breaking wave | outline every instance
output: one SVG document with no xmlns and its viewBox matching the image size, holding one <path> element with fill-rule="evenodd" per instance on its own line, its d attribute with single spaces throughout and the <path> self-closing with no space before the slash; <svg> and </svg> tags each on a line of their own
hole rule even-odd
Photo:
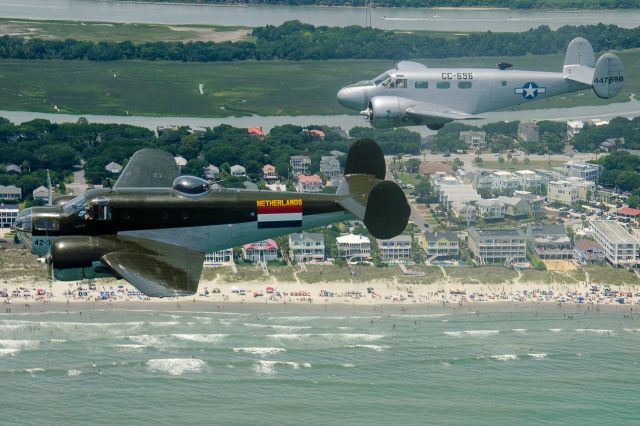
<svg viewBox="0 0 640 426">
<path fill-rule="evenodd" d="M 200 373 L 205 369 L 206 364 L 202 359 L 188 358 L 171 358 L 167 359 L 151 359 L 147 361 L 146 365 L 153 371 L 166 373 L 175 376 L 179 376 L 185 373 Z"/>
<path fill-rule="evenodd" d="M 517 355 L 513 354 L 504 354 L 500 355 L 494 355 L 490 357 L 492 358 L 499 361 L 507 361 L 516 360 L 518 359 Z"/>
<path fill-rule="evenodd" d="M 359 344 L 357 345 L 348 345 L 345 347 L 354 348 L 363 348 L 370 349 L 377 352 L 382 352 L 386 349 L 390 347 L 389 346 L 381 345 Z"/>
<path fill-rule="evenodd" d="M 326 333 L 322 334 L 275 334 L 267 335 L 267 337 L 279 340 L 293 340 L 306 339 L 316 337 L 330 341 L 334 340 L 335 341 L 375 341 L 384 338 L 384 335 L 377 335 L 358 333 Z"/>
<path fill-rule="evenodd" d="M 279 365 L 287 366 L 291 368 L 296 370 L 300 368 L 300 364 L 296 362 L 288 361 L 280 361 L 262 360 L 257 362 L 254 366 L 254 371 L 257 373 L 267 375 L 272 375 L 276 374 L 274 366 Z M 310 368 L 312 364 L 304 363 L 301 365 L 305 368 Z"/>
<path fill-rule="evenodd" d="M 246 353 L 263 356 L 281 353 L 287 350 L 283 348 L 269 347 L 248 347 L 246 348 L 233 348 L 233 351 L 237 353 L 241 352 Z"/>
<path fill-rule="evenodd" d="M 77 377 L 81 375 L 82 373 L 82 371 L 78 370 L 71 369 L 70 371 L 69 369 L 67 373 L 68 377 Z"/>
<path fill-rule="evenodd" d="M 546 353 L 530 353 L 529 356 L 535 359 L 540 360 L 544 359 L 548 356 L 547 355 Z"/>
</svg>

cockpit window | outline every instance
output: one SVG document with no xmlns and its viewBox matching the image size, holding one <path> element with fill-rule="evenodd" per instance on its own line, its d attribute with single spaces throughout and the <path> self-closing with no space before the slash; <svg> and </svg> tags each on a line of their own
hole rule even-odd
<svg viewBox="0 0 640 426">
<path fill-rule="evenodd" d="M 87 201 L 84 195 L 80 195 L 64 204 L 63 211 L 65 215 L 69 215 L 87 208 Z"/>
<path fill-rule="evenodd" d="M 374 84 L 377 86 L 382 84 L 386 82 L 388 85 L 388 79 L 390 82 L 390 77 L 388 73 L 384 72 L 386 73 L 384 73 L 373 79 Z"/>
<path fill-rule="evenodd" d="M 374 82 L 370 80 L 362 80 L 351 85 L 348 87 L 360 87 L 373 86 L 374 84 Z"/>
</svg>

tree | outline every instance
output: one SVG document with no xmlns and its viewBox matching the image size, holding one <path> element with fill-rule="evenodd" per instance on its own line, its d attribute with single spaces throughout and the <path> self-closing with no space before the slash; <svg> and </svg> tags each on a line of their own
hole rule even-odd
<svg viewBox="0 0 640 426">
<path fill-rule="evenodd" d="M 419 170 L 419 166 L 421 165 L 421 161 L 418 159 L 410 158 L 405 164 L 405 170 L 410 173 L 417 173 Z"/>
<path fill-rule="evenodd" d="M 460 158 L 456 158 L 453 160 L 452 167 L 454 171 L 457 171 L 459 169 L 464 167 L 464 163 Z"/>
<path fill-rule="evenodd" d="M 476 166 L 478 166 L 482 165 L 483 161 L 483 160 L 479 155 L 475 157 L 473 161 Z"/>
<path fill-rule="evenodd" d="M 505 158 L 503 156 L 499 156 L 498 161 L 500 165 L 503 165 L 505 162 Z"/>
</svg>

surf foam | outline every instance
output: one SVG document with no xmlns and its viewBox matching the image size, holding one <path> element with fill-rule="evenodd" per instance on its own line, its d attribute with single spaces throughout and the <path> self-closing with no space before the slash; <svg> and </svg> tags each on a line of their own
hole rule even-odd
<svg viewBox="0 0 640 426">
<path fill-rule="evenodd" d="M 175 376 L 179 376 L 185 373 L 199 373 L 203 371 L 207 364 L 201 359 L 189 358 L 169 358 L 167 359 L 151 359 L 146 362 L 147 366 L 153 371 L 166 373 Z"/>
</svg>

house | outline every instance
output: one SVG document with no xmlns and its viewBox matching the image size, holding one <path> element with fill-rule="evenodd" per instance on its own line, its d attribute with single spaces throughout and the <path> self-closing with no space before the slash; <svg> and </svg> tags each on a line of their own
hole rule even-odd
<svg viewBox="0 0 640 426">
<path fill-rule="evenodd" d="M 386 262 L 396 262 L 410 260 L 412 259 L 412 255 L 411 251 L 412 245 L 412 238 L 408 235 L 399 235 L 393 238 L 383 240 L 381 239 L 377 240 L 377 243 L 380 259 Z"/>
<path fill-rule="evenodd" d="M 179 156 L 174 157 L 174 160 L 179 170 L 183 169 L 181 168 L 187 165 L 187 161 L 184 157 L 177 155 Z"/>
<path fill-rule="evenodd" d="M 220 173 L 220 171 L 218 167 L 210 164 L 206 167 L 203 168 L 203 174 L 205 178 L 205 179 L 212 180 L 217 179 Z"/>
<path fill-rule="evenodd" d="M 637 259 L 639 244 L 638 240 L 633 236 L 621 225 L 615 221 L 601 220 L 593 220 L 590 223 L 595 241 L 603 248 L 606 259 L 614 266 L 630 267 L 639 264 Z"/>
<path fill-rule="evenodd" d="M 322 140 L 326 139 L 325 138 L 325 134 L 322 130 L 314 129 L 303 129 L 303 132 L 319 138 Z"/>
<path fill-rule="evenodd" d="M 640 216 L 640 209 L 637 209 L 628 207 L 624 207 L 617 210 L 616 215 L 618 217 L 626 219 L 638 219 Z"/>
<path fill-rule="evenodd" d="M 275 166 L 268 164 L 264 166 L 263 166 L 262 170 L 263 174 L 263 179 L 267 180 L 271 180 L 278 179 L 278 175 L 277 175 Z"/>
<path fill-rule="evenodd" d="M 230 249 L 220 250 L 205 254 L 204 267 L 211 267 L 222 266 L 222 265 L 233 261 L 233 249 L 229 248 Z"/>
<path fill-rule="evenodd" d="M 544 177 L 539 175 L 535 172 L 530 170 L 521 170 L 513 172 L 515 176 L 519 181 L 518 190 L 541 192 L 544 185 L 546 185 L 547 179 Z"/>
<path fill-rule="evenodd" d="M 603 264 L 606 260 L 605 254 L 603 249 L 597 242 L 590 240 L 581 239 L 575 241 L 575 257 L 582 265 L 593 264 Z"/>
<path fill-rule="evenodd" d="M 312 233 L 302 232 L 302 233 L 289 234 L 289 254 L 290 258 L 298 262 L 321 261 L 325 261 L 325 250 L 324 235 L 321 233 Z"/>
<path fill-rule="evenodd" d="M 300 155 L 290 156 L 290 164 L 292 171 L 292 175 L 307 174 L 311 161 L 310 157 Z"/>
<path fill-rule="evenodd" d="M 7 185 L 9 186 L 0 185 L 0 199 L 5 200 L 20 200 L 22 197 L 21 192 L 21 188 L 14 185 Z"/>
<path fill-rule="evenodd" d="M 527 191 L 521 191 L 517 190 L 519 191 L 514 191 L 513 197 L 522 199 L 528 201 L 528 216 L 534 217 L 542 213 L 544 204 L 544 197 L 537 195 Z"/>
<path fill-rule="evenodd" d="M 238 177 L 242 177 L 246 176 L 246 169 L 242 166 L 237 164 L 230 167 L 230 172 L 232 176 Z"/>
<path fill-rule="evenodd" d="M 470 148 L 475 149 L 482 149 L 487 146 L 486 139 L 486 132 L 482 131 L 475 131 L 463 131 L 459 133 L 460 140 L 467 144 Z"/>
<path fill-rule="evenodd" d="M 570 205 L 576 203 L 580 200 L 579 192 L 579 188 L 567 181 L 563 180 L 553 182 L 549 182 L 547 192 L 547 198 L 549 202 L 555 202 L 567 205 Z"/>
<path fill-rule="evenodd" d="M 420 175 L 424 176 L 429 177 L 433 174 L 438 173 L 443 173 L 446 175 L 454 175 L 454 171 L 452 167 L 448 164 L 440 162 L 425 162 L 420 164 L 419 171 Z"/>
<path fill-rule="evenodd" d="M 602 170 L 602 166 L 595 164 L 577 162 L 573 161 L 569 161 L 564 164 L 569 176 L 581 178 L 596 183 L 598 182 Z"/>
<path fill-rule="evenodd" d="M 476 222 L 477 218 L 477 211 L 475 207 L 467 203 L 457 201 L 453 202 L 450 208 L 450 212 L 453 220 L 458 223 L 463 223 L 469 225 Z"/>
<path fill-rule="evenodd" d="M 344 155 L 347 155 L 343 152 L 338 150 L 333 150 L 328 153 L 336 158 L 338 158 Z"/>
<path fill-rule="evenodd" d="M 523 198 L 513 197 L 500 196 L 496 198 L 497 201 L 502 203 L 505 207 L 505 216 L 513 218 L 520 218 L 529 216 L 530 210 L 529 201 Z"/>
<path fill-rule="evenodd" d="M 371 245 L 370 241 L 367 237 L 360 235 L 349 234 L 342 236 L 336 238 L 337 246 L 340 258 L 349 261 L 363 261 L 371 259 Z"/>
<path fill-rule="evenodd" d="M 339 160 L 332 156 L 322 156 L 320 162 L 320 173 L 327 178 L 330 179 L 340 175 L 341 173 Z"/>
<path fill-rule="evenodd" d="M 121 173 L 122 169 L 122 166 L 119 164 L 115 162 L 111 162 L 105 166 L 105 169 L 111 173 L 116 174 L 117 174 Z"/>
<path fill-rule="evenodd" d="M 35 189 L 32 191 L 32 195 L 33 199 L 38 200 L 48 200 L 49 196 L 49 189 L 43 186 L 39 186 L 39 187 Z"/>
<path fill-rule="evenodd" d="M 611 138 L 607 139 L 600 144 L 600 148 L 604 151 L 608 152 L 612 150 L 614 150 L 618 147 L 624 145 L 625 141 L 625 137 L 621 137 L 619 138 Z"/>
<path fill-rule="evenodd" d="M 425 232 L 425 237 L 427 242 L 426 253 L 429 257 L 435 256 L 436 257 L 459 257 L 459 243 L 457 235 L 453 232 L 443 231 L 436 231 L 434 232 Z"/>
<path fill-rule="evenodd" d="M 266 184 L 266 187 L 270 190 L 276 192 L 286 192 L 286 185 L 282 183 L 273 183 L 269 184 Z"/>
<path fill-rule="evenodd" d="M 526 236 L 519 230 L 514 229 L 496 230 L 487 230 L 471 228 L 468 232 L 468 245 L 475 258 L 482 264 L 498 263 L 509 264 L 526 261 Z"/>
<path fill-rule="evenodd" d="M 567 133 L 566 135 L 568 139 L 572 138 L 582 130 L 584 126 L 584 122 L 580 121 L 567 121 Z"/>
<path fill-rule="evenodd" d="M 499 220 L 504 219 L 505 213 L 505 205 L 501 202 L 496 199 L 481 199 L 476 201 L 476 205 L 478 213 L 478 217 L 488 221 L 495 220 Z"/>
<path fill-rule="evenodd" d="M 21 173 L 21 169 L 20 166 L 13 164 L 8 164 L 5 168 L 5 172 L 8 173 L 12 173 L 19 174 Z"/>
<path fill-rule="evenodd" d="M 6 204 L 2 203 L 0 206 L 0 228 L 11 228 L 13 225 L 18 215 L 19 211 L 19 206 L 16 204 Z"/>
<path fill-rule="evenodd" d="M 278 253 L 278 247 L 273 239 L 268 239 L 257 242 L 243 245 L 242 249 L 243 255 L 245 259 L 255 263 L 260 262 L 266 262 L 280 259 L 279 258 Z"/>
<path fill-rule="evenodd" d="M 537 122 L 528 121 L 530 122 L 520 122 L 518 126 L 517 137 L 521 140 L 525 142 L 539 142 L 539 128 Z"/>
<path fill-rule="evenodd" d="M 323 186 L 321 177 L 319 175 L 315 174 L 311 176 L 307 176 L 302 174 L 298 175 L 298 179 L 297 188 L 299 192 L 314 193 L 318 193 L 322 191 Z"/>
<path fill-rule="evenodd" d="M 261 127 L 250 127 L 247 129 L 247 133 L 250 135 L 258 136 L 259 137 L 263 137 L 265 134 Z"/>
<path fill-rule="evenodd" d="M 527 226 L 527 239 L 534 252 L 542 259 L 571 259 L 573 255 L 573 248 L 570 240 L 563 225 L 549 224 L 531 224 Z"/>
</svg>

